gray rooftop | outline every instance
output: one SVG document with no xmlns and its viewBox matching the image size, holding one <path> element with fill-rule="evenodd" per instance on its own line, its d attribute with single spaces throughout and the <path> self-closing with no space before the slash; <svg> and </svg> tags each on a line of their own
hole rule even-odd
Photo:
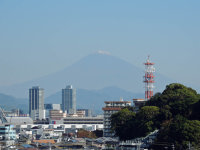
<svg viewBox="0 0 200 150">
<path fill-rule="evenodd" d="M 6 118 L 10 124 L 17 125 L 29 124 L 33 124 L 33 122 L 32 118 L 28 117 L 6 117 Z"/>
</svg>

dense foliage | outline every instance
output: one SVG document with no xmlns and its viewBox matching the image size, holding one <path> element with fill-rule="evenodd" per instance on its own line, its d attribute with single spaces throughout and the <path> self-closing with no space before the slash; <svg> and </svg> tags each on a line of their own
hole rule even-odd
<svg viewBox="0 0 200 150">
<path fill-rule="evenodd" d="M 117 113 L 116 113 L 112 115 L 112 120 L 111 125 L 113 130 L 115 130 L 116 135 L 120 137 L 122 139 L 130 139 L 131 137 L 130 133 L 129 135 L 128 133 L 131 128 L 132 123 L 126 123 L 128 122 L 132 122 L 133 119 L 134 121 L 135 114 L 134 112 L 127 108 L 125 108 L 123 109 Z"/>
<path fill-rule="evenodd" d="M 162 142 L 166 145 L 174 144 L 176 149 L 187 149 L 189 141 L 195 149 L 200 146 L 200 95 L 196 91 L 181 84 L 174 83 L 167 86 L 165 90 L 161 93 L 155 94 L 144 106 L 140 108 L 139 112 L 135 113 L 129 109 L 125 108 L 111 116 L 111 124 L 112 128 L 117 136 L 122 140 L 132 139 L 137 137 L 141 137 L 145 136 L 156 129 L 159 129 L 159 133 L 155 142 L 152 146 L 155 149 L 163 149 Z"/>
</svg>

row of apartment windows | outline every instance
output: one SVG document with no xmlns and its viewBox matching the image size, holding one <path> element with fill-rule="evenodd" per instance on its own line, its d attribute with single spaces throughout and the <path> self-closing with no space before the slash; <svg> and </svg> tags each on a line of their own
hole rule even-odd
<svg viewBox="0 0 200 150">
<path fill-rule="evenodd" d="M 104 128 L 104 132 L 110 132 L 112 131 L 108 128 Z"/>
<path fill-rule="evenodd" d="M 104 125 L 110 125 L 112 123 L 108 122 L 104 122 Z"/>
<path fill-rule="evenodd" d="M 2 135 L 7 134 L 15 134 L 15 132 L 1 132 L 0 130 L 0 134 Z"/>
<path fill-rule="evenodd" d="M 126 106 L 130 106 L 130 103 L 124 104 L 119 104 L 121 103 L 117 104 L 119 103 L 115 104 L 117 103 L 112 104 L 114 103 L 110 104 L 106 104 L 106 106 L 123 106 L 121 107 Z"/>
<path fill-rule="evenodd" d="M 105 130 L 107 128 L 111 128 L 111 126 L 109 125 L 105 126 L 107 125 L 104 125 Z"/>
<path fill-rule="evenodd" d="M 104 111 L 104 114 L 111 113 L 115 113 L 119 111 L 107 110 L 109 111 Z"/>
<path fill-rule="evenodd" d="M 105 119 L 106 118 L 110 118 L 111 116 L 111 114 L 104 114 Z"/>
</svg>

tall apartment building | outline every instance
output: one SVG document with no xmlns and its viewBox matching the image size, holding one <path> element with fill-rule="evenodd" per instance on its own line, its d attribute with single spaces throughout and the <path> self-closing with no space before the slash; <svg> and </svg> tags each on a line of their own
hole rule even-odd
<svg viewBox="0 0 200 150">
<path fill-rule="evenodd" d="M 38 86 L 34 86 L 36 87 L 31 87 L 33 88 L 29 89 L 29 113 L 30 117 L 34 120 L 40 119 L 40 120 L 45 118 L 44 107 L 44 89 L 43 89 Z"/>
<path fill-rule="evenodd" d="M 62 108 L 63 112 L 67 112 L 67 114 L 76 114 L 76 89 L 73 88 L 72 85 L 67 85 L 65 89 L 62 89 Z"/>
<path fill-rule="evenodd" d="M 114 135 L 115 134 L 111 131 L 110 127 L 111 129 L 111 121 L 110 119 L 111 115 L 119 111 L 124 107 L 129 106 L 131 106 L 131 101 L 125 101 L 122 100 L 118 101 L 105 101 L 104 104 L 105 102 L 105 107 L 102 108 L 102 109 L 104 112 L 104 123 L 103 136 L 106 137 L 113 137 Z"/>
</svg>

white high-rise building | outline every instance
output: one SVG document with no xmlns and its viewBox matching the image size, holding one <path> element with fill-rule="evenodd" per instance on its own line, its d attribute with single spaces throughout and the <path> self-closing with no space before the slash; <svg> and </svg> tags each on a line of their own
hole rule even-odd
<svg viewBox="0 0 200 150">
<path fill-rule="evenodd" d="M 41 119 L 39 120 L 44 119 L 45 119 L 44 106 L 44 89 L 43 89 L 38 86 L 34 86 L 36 87 L 31 87 L 33 88 L 29 89 L 29 113 L 30 117 L 34 120 Z"/>
<path fill-rule="evenodd" d="M 63 112 L 67 112 L 67 114 L 76 114 L 76 89 L 73 88 L 72 85 L 67 85 L 65 89 L 62 89 L 62 108 Z"/>
</svg>

